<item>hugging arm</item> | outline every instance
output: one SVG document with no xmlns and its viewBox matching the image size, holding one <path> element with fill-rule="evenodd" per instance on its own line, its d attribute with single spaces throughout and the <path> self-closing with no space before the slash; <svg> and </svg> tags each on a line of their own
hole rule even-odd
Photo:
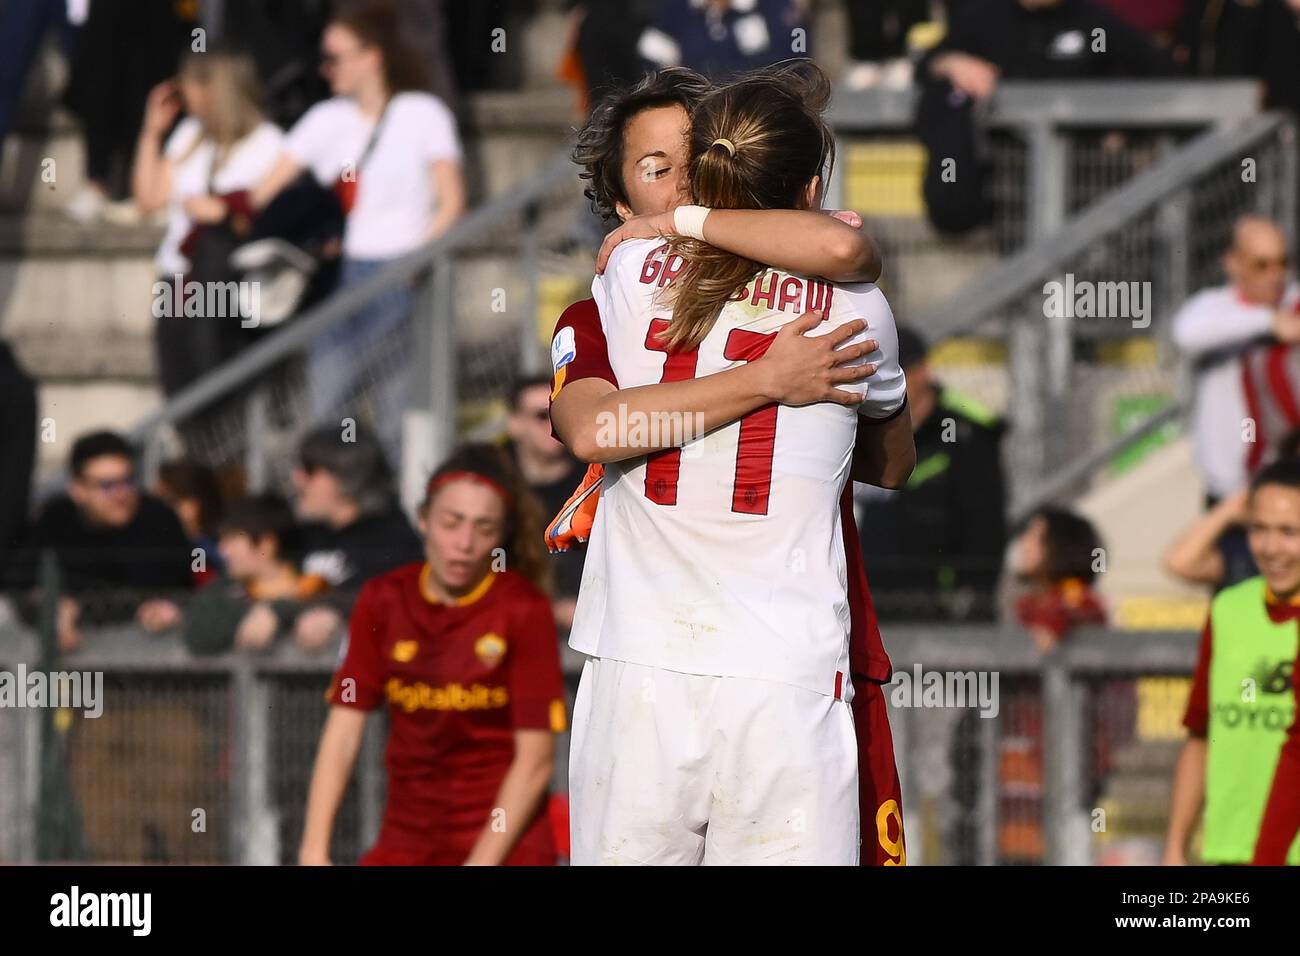
<svg viewBox="0 0 1300 956">
<path fill-rule="evenodd" d="M 785 271 L 821 277 L 837 282 L 875 282 L 882 272 L 882 257 L 877 243 L 861 229 L 862 220 L 856 213 L 840 212 L 829 215 L 823 212 L 803 210 L 742 210 L 714 209 L 709 211 L 702 228 L 705 241 L 731 253 Z M 598 254 L 596 272 L 602 275 L 612 250 L 627 239 L 677 236 L 674 211 L 664 213 L 633 217 L 607 235 Z"/>
<path fill-rule="evenodd" d="M 899 489 L 905 486 L 915 466 L 916 454 L 909 408 L 905 404 L 887 420 L 877 421 L 859 415 L 856 439 L 850 473 L 854 481 L 889 489 Z"/>
<path fill-rule="evenodd" d="M 836 347 L 866 328 L 859 319 L 821 336 L 803 335 L 822 321 L 820 312 L 809 312 L 783 327 L 764 356 L 723 372 L 680 381 L 619 389 L 609 377 L 583 377 L 561 388 L 551 404 L 553 430 L 577 458 L 590 463 L 605 463 L 644 455 L 676 444 L 670 429 L 640 429 L 646 440 L 630 445 L 630 435 L 609 427 L 609 423 L 663 415 L 688 415 L 702 423 L 702 433 L 724 426 L 769 403 L 797 405 L 827 400 L 853 406 L 861 397 L 837 386 L 861 381 L 875 370 L 872 365 L 845 366 L 875 351 L 875 341 Z M 593 331 L 591 341 L 603 344 Z"/>
</svg>

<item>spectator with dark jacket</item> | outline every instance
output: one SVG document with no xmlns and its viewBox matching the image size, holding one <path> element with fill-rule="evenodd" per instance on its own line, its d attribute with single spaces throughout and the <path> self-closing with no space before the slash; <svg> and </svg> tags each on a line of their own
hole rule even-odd
<svg viewBox="0 0 1300 956">
<path fill-rule="evenodd" d="M 105 213 L 109 200 L 120 193 L 137 135 L 142 126 L 145 104 L 150 90 L 175 72 L 180 56 L 192 43 L 191 31 L 197 24 L 198 4 L 173 0 L 94 0 L 77 37 L 64 98 L 67 106 L 81 121 L 86 149 L 85 182 L 65 208 L 65 213 L 78 222 L 94 222 Z"/>
<path fill-rule="evenodd" d="M 672 66 L 685 66 L 720 82 L 742 72 L 767 66 L 795 56 L 811 55 L 806 32 L 802 34 L 803 43 L 796 43 L 794 30 L 805 26 L 798 4 L 789 0 L 660 0 L 650 26 L 641 34 L 637 48 L 652 70 Z"/>
<path fill-rule="evenodd" d="M 25 0 L 0 4 L 0 145 L 3 143 L 15 120 L 26 78 L 39 53 L 42 40 L 49 31 L 59 28 L 69 34 L 66 0 Z"/>
<path fill-rule="evenodd" d="M 520 379 L 511 389 L 508 427 L 510 452 L 526 484 L 541 504 L 548 520 L 564 507 L 575 486 L 581 481 L 585 469 L 552 434 L 549 409 L 551 387 L 548 375 Z M 577 548 L 552 556 L 555 572 L 552 588 L 552 601 L 557 627 L 567 631 L 572 625 L 585 551 Z"/>
<path fill-rule="evenodd" d="M 643 60 L 638 51 L 638 42 L 646 27 L 650 3 L 645 0 L 578 0 L 571 15 L 572 45 L 560 69 L 561 76 L 580 86 L 584 111 L 614 92 L 630 89 L 638 83 L 643 73 Z"/>
<path fill-rule="evenodd" d="M 187 611 L 184 632 L 185 645 L 195 654 L 215 654 L 233 649 L 261 651 L 270 645 L 278 633 L 291 629 L 305 601 L 312 599 L 329 588 L 320 577 L 301 574 L 297 565 L 299 532 L 291 506 L 276 494 L 261 494 L 234 503 L 221 525 L 217 543 L 228 574 L 198 592 Z"/>
<path fill-rule="evenodd" d="M 33 528 L 31 557 L 48 548 L 54 552 L 61 573 L 63 594 L 58 613 L 58 644 L 63 651 L 75 650 L 82 642 L 82 625 L 120 623 L 134 618 L 145 630 L 162 631 L 181 623 L 181 603 L 191 589 L 191 546 L 177 517 L 162 501 L 140 490 L 136 473 L 134 450 L 124 438 L 114 432 L 98 432 L 79 437 L 72 447 L 67 492 L 48 501 Z"/>
<path fill-rule="evenodd" d="M 37 397 L 35 383 L 19 364 L 7 344 L 0 342 L 0 583 L 7 581 L 8 559 L 20 542 L 27 521 L 37 436 Z"/>
<path fill-rule="evenodd" d="M 889 89 L 905 89 L 911 86 L 913 78 L 912 64 L 908 58 L 908 33 L 914 26 L 928 21 L 935 6 L 930 0 L 859 0 L 846 5 L 850 64 L 845 75 L 845 84 L 851 89 L 864 89 L 880 86 Z"/>
<path fill-rule="evenodd" d="M 1185 33 L 1193 49 L 1196 72 L 1202 75 L 1220 77 L 1256 77 L 1263 81 L 1266 89 L 1264 106 L 1300 112 L 1300 0 L 1190 0 Z"/>
<path fill-rule="evenodd" d="M 947 37 L 926 57 L 925 65 L 930 78 L 947 79 L 953 87 L 979 100 L 991 95 L 1000 79 L 1071 79 L 1150 76 L 1176 73 L 1172 60 L 1153 45 L 1146 35 L 1107 9 L 1088 0 L 975 0 L 953 5 Z"/>
<path fill-rule="evenodd" d="M 947 37 L 921 62 L 917 75 L 922 91 L 916 121 L 918 135 L 930 154 L 923 187 L 929 218 L 942 232 L 961 233 L 989 221 L 993 211 L 985 189 L 986 167 L 982 157 L 974 113 L 975 105 L 991 98 L 1002 79 L 1074 79 L 1163 75 L 1177 72 L 1169 54 L 1157 48 L 1149 38 L 1111 12 L 1085 0 L 966 0 L 952 6 Z"/>
<path fill-rule="evenodd" d="M 322 578 L 333 590 L 328 600 L 311 606 L 298 616 L 294 626 L 295 640 L 306 649 L 315 650 L 327 643 L 342 627 L 364 582 L 403 564 L 420 560 L 423 551 L 419 538 L 397 503 L 393 476 L 377 438 L 363 427 L 350 424 L 343 427 L 324 426 L 308 434 L 302 443 L 293 479 L 297 492 L 297 514 L 305 523 L 302 536 L 302 572 Z"/>
<path fill-rule="evenodd" d="M 1113 13 L 1130 26 L 1146 35 L 1162 50 L 1168 50 L 1175 61 L 1181 66 L 1190 62 L 1190 49 L 1182 43 L 1187 37 L 1186 28 L 1192 4 L 1189 0 L 1091 0 L 1095 5 L 1104 8 Z"/>
<path fill-rule="evenodd" d="M 1002 424 L 992 413 L 938 382 L 926 360 L 926 343 L 913 330 L 898 327 L 899 360 L 905 372 L 918 462 L 905 487 L 895 492 L 860 487 L 863 500 L 859 525 L 868 578 L 881 619 L 942 620 L 992 620 L 996 616 L 994 593 L 1000 575 L 1006 541 L 1004 520 L 1005 492 L 1000 456 Z"/>
</svg>

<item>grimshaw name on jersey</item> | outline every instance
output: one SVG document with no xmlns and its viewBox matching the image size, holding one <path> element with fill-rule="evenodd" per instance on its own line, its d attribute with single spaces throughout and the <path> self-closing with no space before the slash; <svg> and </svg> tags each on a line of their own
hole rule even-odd
<svg viewBox="0 0 1300 956">
<path fill-rule="evenodd" d="M 601 503 L 592 530 L 570 645 L 586 654 L 691 673 L 776 680 L 830 695 L 847 696 L 849 613 L 845 549 L 839 504 L 848 476 L 859 414 L 876 420 L 891 417 L 905 402 L 905 379 L 898 365 L 895 322 L 885 297 L 874 284 L 837 285 L 776 270 L 763 271 L 729 302 L 698 349 L 668 353 L 660 339 L 673 315 L 662 293 L 683 266 L 659 239 L 623 242 L 593 285 L 612 369 L 621 388 L 703 377 L 761 357 L 781 327 L 812 307 L 826 309 L 826 320 L 810 334 L 824 334 L 858 317 L 868 328 L 851 341 L 878 340 L 880 349 L 862 360 L 879 364 L 876 373 L 852 388 L 866 393 L 858 409 L 827 403 L 798 407 L 771 405 L 674 448 L 608 465 Z"/>
</svg>

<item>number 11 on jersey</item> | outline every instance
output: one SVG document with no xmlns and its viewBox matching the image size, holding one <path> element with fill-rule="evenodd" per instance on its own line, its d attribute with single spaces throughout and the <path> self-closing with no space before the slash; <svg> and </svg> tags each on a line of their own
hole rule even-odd
<svg viewBox="0 0 1300 956">
<path fill-rule="evenodd" d="M 779 407 L 772 403 L 741 418 L 732 501 L 732 512 L 765 516 L 768 512 L 777 422 Z M 681 448 L 658 450 L 647 457 L 644 494 L 659 505 L 676 505 L 681 466 Z M 660 336 L 670 327 L 667 319 L 653 319 L 644 344 L 647 349 L 666 353 L 661 383 L 686 380 L 696 376 L 698 351 L 669 351 L 660 341 Z M 760 333 L 734 328 L 728 336 L 724 349 L 724 357 L 733 361 L 754 361 L 765 353 L 777 333 Z"/>
</svg>

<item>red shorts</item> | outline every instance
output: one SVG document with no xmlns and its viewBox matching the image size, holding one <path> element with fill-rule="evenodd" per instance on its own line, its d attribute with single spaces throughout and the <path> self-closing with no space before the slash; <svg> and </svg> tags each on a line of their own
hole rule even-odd
<svg viewBox="0 0 1300 956">
<path fill-rule="evenodd" d="M 859 788 L 862 842 L 860 864 L 866 866 L 906 865 L 901 804 L 901 787 L 894 756 L 887 706 L 882 685 L 871 681 L 855 679 L 852 707 L 858 746 L 859 770 Z"/>
<path fill-rule="evenodd" d="M 463 864 L 478 837 L 480 829 L 450 834 L 434 840 L 385 824 L 375 845 L 363 855 L 359 862 L 362 866 L 459 866 Z M 550 820 L 544 808 L 533 823 L 516 844 L 504 862 L 508 866 L 554 866 L 558 861 Z"/>
</svg>

